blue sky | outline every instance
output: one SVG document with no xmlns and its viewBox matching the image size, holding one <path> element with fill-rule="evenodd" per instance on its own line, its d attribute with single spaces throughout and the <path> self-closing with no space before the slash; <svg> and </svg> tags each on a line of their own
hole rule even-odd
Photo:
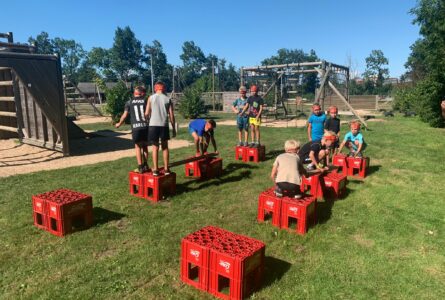
<svg viewBox="0 0 445 300">
<path fill-rule="evenodd" d="M 412 24 L 413 17 L 408 11 L 415 6 L 416 0 L 375 0 L 371 1 L 349 0 L 273 0 L 268 1 L 232 0 L 218 1 L 204 0 L 120 1 L 84 0 L 70 1 L 31 0 L 27 1 L 9 1 L 2 3 L 2 16 L 0 20 L 0 32 L 13 31 L 16 42 L 26 42 L 29 36 L 35 36 L 42 31 L 48 32 L 51 38 L 58 37 L 77 40 L 87 50 L 95 46 L 108 48 L 112 46 L 115 28 L 129 25 L 144 45 L 156 39 L 160 41 L 168 58 L 169 62 L 175 65 L 181 65 L 180 55 L 184 41 L 193 40 L 207 54 L 212 53 L 233 63 L 236 67 L 258 65 L 265 58 L 275 54 L 279 48 L 314 50 L 320 58 L 333 62 L 346 65 L 350 56 L 353 68 L 361 73 L 365 70 L 365 59 L 373 49 L 381 49 L 389 61 L 390 76 L 397 77 L 405 72 L 404 64 L 410 52 L 409 46 L 419 37 L 417 26 Z"/>
</svg>

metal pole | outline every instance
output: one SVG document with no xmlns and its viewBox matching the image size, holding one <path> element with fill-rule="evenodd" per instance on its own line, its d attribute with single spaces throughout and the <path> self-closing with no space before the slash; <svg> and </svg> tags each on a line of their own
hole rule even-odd
<svg viewBox="0 0 445 300">
<path fill-rule="evenodd" d="M 153 63 L 153 52 L 154 54 L 153 48 L 150 52 L 151 69 L 151 88 L 153 94 L 154 92 L 154 80 Z"/>
<path fill-rule="evenodd" d="M 212 97 L 213 107 L 213 111 L 215 111 L 215 69 L 214 62 L 212 59 Z"/>
</svg>

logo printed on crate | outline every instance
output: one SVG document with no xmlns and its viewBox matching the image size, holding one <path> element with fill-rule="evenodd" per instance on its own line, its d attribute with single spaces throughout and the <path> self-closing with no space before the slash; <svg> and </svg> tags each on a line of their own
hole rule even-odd
<svg viewBox="0 0 445 300">
<path fill-rule="evenodd" d="M 55 206 L 51 206 L 50 209 L 52 212 L 56 212 L 57 211 L 57 207 Z"/>
<path fill-rule="evenodd" d="M 266 206 L 270 207 L 271 208 L 275 207 L 274 206 L 274 202 L 269 200 L 270 201 L 267 201 L 265 202 Z"/>
<path fill-rule="evenodd" d="M 226 261 L 220 260 L 219 263 L 219 265 L 223 267 L 227 273 L 229 273 L 231 265 L 230 263 Z"/>
<path fill-rule="evenodd" d="M 249 150 L 249 154 L 254 154 L 254 150 Z"/>
<path fill-rule="evenodd" d="M 42 203 L 41 202 L 37 202 L 36 205 L 39 209 L 40 208 L 42 207 Z"/>
<path fill-rule="evenodd" d="M 343 158 L 340 158 L 336 160 L 340 163 L 343 163 L 344 159 L 343 161 Z"/>
<path fill-rule="evenodd" d="M 200 253 L 200 251 L 191 249 L 190 252 L 191 255 L 197 259 L 199 259 Z"/>
<path fill-rule="evenodd" d="M 359 167 L 361 163 L 360 161 L 354 161 L 354 166 Z"/>
<path fill-rule="evenodd" d="M 294 212 L 292 213 L 297 213 L 298 211 L 298 207 L 292 206 L 290 206 L 289 209 L 289 211 Z"/>
<path fill-rule="evenodd" d="M 325 184 L 327 187 L 331 187 L 332 185 L 332 181 L 328 180 L 325 179 Z"/>
<path fill-rule="evenodd" d="M 137 176 L 133 176 L 133 181 L 138 182 L 139 182 L 139 177 Z"/>
<path fill-rule="evenodd" d="M 151 185 L 154 181 L 154 179 L 150 178 L 149 177 L 148 181 Z"/>
</svg>

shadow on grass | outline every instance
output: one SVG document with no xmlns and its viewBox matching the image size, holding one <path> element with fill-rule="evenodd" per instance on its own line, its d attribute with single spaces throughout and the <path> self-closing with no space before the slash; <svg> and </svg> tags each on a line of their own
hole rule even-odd
<svg viewBox="0 0 445 300">
<path fill-rule="evenodd" d="M 331 200 L 326 200 L 322 202 L 317 202 L 317 212 L 316 210 L 317 222 L 319 224 L 323 224 L 327 222 L 331 217 L 332 213 L 332 208 L 334 204 L 335 201 Z"/>
<path fill-rule="evenodd" d="M 85 138 L 72 139 L 69 141 L 70 151 L 70 156 L 79 156 L 100 153 L 132 149 L 134 148 L 134 144 L 131 139 L 121 137 L 128 134 L 127 133 L 112 131 L 114 130 L 99 130 L 91 133 Z"/>
<path fill-rule="evenodd" d="M 94 226 L 98 225 L 102 225 L 112 221 L 116 221 L 121 219 L 126 216 L 125 215 L 120 213 L 115 212 L 99 207 L 94 207 L 93 210 L 94 222 Z"/>
<path fill-rule="evenodd" d="M 265 158 L 264 162 L 265 161 L 268 161 L 275 158 L 280 154 L 284 153 L 284 150 L 282 149 L 280 150 L 272 150 L 266 153 Z"/>
<path fill-rule="evenodd" d="M 216 185 L 217 186 L 233 182 L 236 182 L 246 178 L 250 178 L 252 172 L 249 170 L 244 170 L 238 175 L 227 176 L 235 171 L 245 169 L 256 169 L 259 167 L 257 166 L 244 163 L 230 163 L 223 169 L 223 173 L 220 177 L 212 179 L 191 179 L 183 183 L 176 185 L 176 194 L 174 195 L 179 195 L 183 193 L 197 190 Z M 197 183 L 200 185 L 195 188 L 191 188 L 190 185 Z"/>
<path fill-rule="evenodd" d="M 286 272 L 290 269 L 291 265 L 291 264 L 283 260 L 270 256 L 266 256 L 265 259 L 265 275 L 262 287 L 263 288 L 267 287 L 280 280 Z"/>
<path fill-rule="evenodd" d="M 380 165 L 373 165 L 369 166 L 368 170 L 367 175 L 368 176 L 379 171 L 382 166 Z"/>
</svg>

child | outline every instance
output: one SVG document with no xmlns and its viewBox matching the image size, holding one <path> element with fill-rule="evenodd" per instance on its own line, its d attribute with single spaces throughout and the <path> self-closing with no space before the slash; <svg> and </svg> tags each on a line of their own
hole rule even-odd
<svg viewBox="0 0 445 300">
<path fill-rule="evenodd" d="M 163 154 L 164 168 L 165 175 L 171 174 L 168 167 L 169 157 L 168 140 L 170 139 L 168 121 L 169 119 L 173 129 L 172 133 L 172 137 L 176 137 L 175 122 L 175 118 L 171 99 L 164 94 L 165 86 L 163 82 L 157 82 L 154 86 L 155 94 L 151 95 L 146 106 L 145 115 L 149 120 L 148 139 L 151 144 L 152 142 L 152 150 L 153 168 L 152 172 L 154 176 L 159 176 L 158 165 L 158 160 L 159 140 L 161 140 L 161 146 Z"/>
<path fill-rule="evenodd" d="M 148 172 L 148 167 L 147 163 L 148 157 L 148 125 L 144 113 L 147 103 L 145 96 L 146 91 L 144 87 L 138 85 L 134 90 L 134 98 L 126 102 L 124 112 L 121 117 L 118 123 L 114 127 L 119 128 L 126 119 L 129 114 L 130 116 L 132 132 L 132 139 L 135 145 L 136 156 L 138 165 L 138 169 L 139 173 Z"/>
<path fill-rule="evenodd" d="M 307 132 L 309 141 L 314 142 L 318 142 L 322 139 L 324 132 L 324 124 L 326 120 L 326 115 L 321 111 L 321 107 L 318 103 L 314 103 L 312 107 L 312 113 L 308 120 L 308 128 Z"/>
<path fill-rule="evenodd" d="M 309 142 L 302 147 L 298 154 L 302 163 L 309 163 L 308 167 L 307 165 L 308 170 L 321 169 L 328 164 L 329 160 L 329 150 L 326 148 L 330 148 L 335 141 L 336 140 L 336 136 L 334 132 L 328 131 L 322 137 L 321 141 L 315 142 Z"/>
<path fill-rule="evenodd" d="M 250 88 L 251 95 L 249 97 L 246 105 L 241 113 L 241 116 L 249 108 L 249 123 L 251 127 L 251 142 L 250 147 L 260 147 L 260 132 L 261 116 L 263 108 L 264 101 L 258 94 L 258 88 L 256 85 L 252 85 Z"/>
<path fill-rule="evenodd" d="M 216 122 L 212 119 L 207 120 L 201 119 L 196 119 L 189 123 L 189 132 L 192 136 L 194 138 L 194 142 L 196 151 L 196 156 L 200 156 L 206 154 L 209 143 L 209 140 L 211 140 L 215 153 L 218 153 L 215 139 L 214 138 L 214 130 L 216 127 Z"/>
<path fill-rule="evenodd" d="M 247 102 L 246 92 L 247 92 L 246 88 L 243 86 L 239 87 L 240 97 L 233 102 L 232 110 L 237 114 L 237 118 L 238 136 L 239 141 L 238 146 L 248 146 L 249 119 L 247 114 L 243 113 L 243 108 L 246 106 Z M 242 132 L 244 129 L 244 142 L 243 144 L 242 137 Z"/>
<path fill-rule="evenodd" d="M 345 145 L 349 148 L 350 151 L 349 156 L 352 157 L 362 157 L 362 151 L 366 148 L 366 144 L 364 140 L 363 136 L 360 132 L 360 123 L 357 121 L 353 121 L 350 123 L 350 127 L 351 131 L 346 134 L 344 139 L 338 150 L 339 154 Z"/>
<path fill-rule="evenodd" d="M 279 197 L 283 197 L 283 191 L 286 191 L 298 199 L 302 197 L 300 190 L 301 179 L 302 175 L 308 176 L 308 173 L 304 167 L 297 153 L 300 147 L 300 142 L 293 140 L 287 140 L 284 145 L 285 153 L 279 155 L 274 162 L 270 177 L 276 184 L 275 191 L 275 195 Z M 322 170 L 318 170 L 314 173 L 322 172 Z"/>
<path fill-rule="evenodd" d="M 340 134 L 340 119 L 337 118 L 338 110 L 339 109 L 335 106 L 331 106 L 329 109 L 330 116 L 331 117 L 326 120 L 324 128 L 324 132 L 326 133 L 326 132 L 330 131 L 334 132 L 337 137 L 336 141 L 333 143 L 332 147 L 333 151 L 330 152 L 334 152 L 338 149 L 339 145 L 338 140 L 339 142 Z"/>
</svg>

